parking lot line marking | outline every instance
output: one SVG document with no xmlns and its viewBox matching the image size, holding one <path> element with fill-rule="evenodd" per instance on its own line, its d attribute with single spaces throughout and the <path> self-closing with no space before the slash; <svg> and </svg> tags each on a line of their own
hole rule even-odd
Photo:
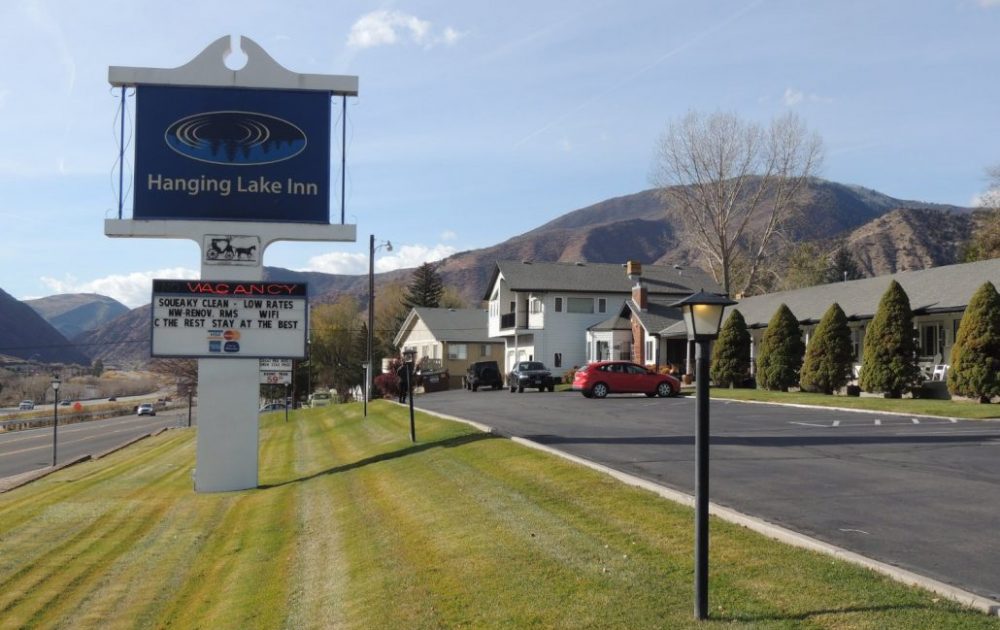
<svg viewBox="0 0 1000 630">
<path fill-rule="evenodd" d="M 804 422 L 792 421 L 789 423 L 805 426 L 809 426 L 826 428 L 828 426 L 827 425 L 812 423 Z"/>
<path fill-rule="evenodd" d="M 833 427 L 838 427 L 840 424 L 840 420 L 834 420 L 832 424 Z"/>
<path fill-rule="evenodd" d="M 882 424 L 882 420 L 880 419 L 876 419 L 875 418 L 874 423 L 876 426 L 880 426 Z"/>
<path fill-rule="evenodd" d="M 959 421 L 955 418 L 949 418 L 950 423 L 952 423 L 954 424 L 958 422 Z"/>
<path fill-rule="evenodd" d="M 916 418 L 911 418 L 912 423 L 915 424 L 920 424 L 920 420 Z"/>
</svg>

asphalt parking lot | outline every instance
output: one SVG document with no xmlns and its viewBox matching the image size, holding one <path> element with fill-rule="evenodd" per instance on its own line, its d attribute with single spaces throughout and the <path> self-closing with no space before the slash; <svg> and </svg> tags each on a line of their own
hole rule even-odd
<svg viewBox="0 0 1000 630">
<path fill-rule="evenodd" d="M 1000 546 L 994 541 L 1000 526 L 1000 423 L 800 408 L 713 400 L 711 406 L 711 501 L 992 599 L 1000 599 Z M 611 396 L 604 400 L 586 399 L 574 392 L 557 393 L 451 390 L 416 397 L 416 407 L 494 426 L 503 434 L 523 437 L 687 493 L 694 493 L 694 400 L 690 397 L 661 399 L 642 396 Z"/>
</svg>

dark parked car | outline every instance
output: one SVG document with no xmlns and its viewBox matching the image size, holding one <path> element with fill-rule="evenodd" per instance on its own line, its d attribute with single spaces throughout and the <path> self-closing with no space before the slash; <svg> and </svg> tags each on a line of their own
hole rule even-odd
<svg viewBox="0 0 1000 630">
<path fill-rule="evenodd" d="M 465 388 L 472 391 L 476 391 L 481 387 L 489 386 L 493 389 L 499 389 L 503 387 L 502 376 L 496 361 L 479 361 L 471 364 L 467 369 L 465 380 Z"/>
<path fill-rule="evenodd" d="M 680 382 L 673 376 L 656 372 L 634 363 L 626 361 L 603 361 L 590 364 L 579 369 L 575 374 L 572 389 L 580 392 L 586 397 L 604 398 L 608 393 L 643 393 L 650 397 L 656 396 L 665 397 L 677 394 L 680 390 Z"/>
<path fill-rule="evenodd" d="M 540 391 L 554 391 L 555 382 L 550 372 L 543 363 L 535 361 L 522 361 L 517 363 L 508 376 L 508 386 L 511 392 L 523 392 L 524 388 L 536 388 Z"/>
</svg>

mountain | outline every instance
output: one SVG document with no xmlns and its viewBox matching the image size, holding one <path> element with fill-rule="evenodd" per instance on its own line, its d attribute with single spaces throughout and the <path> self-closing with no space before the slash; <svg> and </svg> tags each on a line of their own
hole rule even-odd
<svg viewBox="0 0 1000 630">
<path fill-rule="evenodd" d="M 147 304 L 124 313 L 96 329 L 81 333 L 72 341 L 95 359 L 101 359 L 106 367 L 135 368 L 144 366 L 150 359 L 151 337 L 151 305 Z"/>
<path fill-rule="evenodd" d="M 893 210 L 865 224 L 849 233 L 844 240 L 845 245 L 859 264 L 866 276 L 875 276 L 952 264 L 959 262 L 961 246 L 972 236 L 975 226 L 975 220 L 971 214 L 947 213 L 929 209 L 904 208 Z"/>
<path fill-rule="evenodd" d="M 90 359 L 29 306 L 17 300 L 0 289 L 0 354 L 43 363 L 57 363 L 89 365 Z"/>
<path fill-rule="evenodd" d="M 23 301 L 33 309 L 68 339 L 75 337 L 84 332 L 97 328 L 129 310 L 125 305 L 109 297 L 96 294 L 60 294 L 32 300 Z"/>
<path fill-rule="evenodd" d="M 619 263 L 632 258 L 648 264 L 675 264 L 701 266 L 701 255 L 684 235 L 682 221 L 660 192 L 654 189 L 610 199 L 570 212 L 543 225 L 491 247 L 458 253 L 442 261 L 438 269 L 445 283 L 458 287 L 470 305 L 479 305 L 495 260 L 585 261 Z M 908 256 L 941 264 L 957 262 L 939 250 L 933 255 L 922 253 L 921 247 L 930 247 L 936 234 L 931 217 L 946 217 L 958 234 L 971 219 L 967 208 L 899 199 L 869 189 L 813 178 L 808 185 L 810 199 L 801 216 L 789 229 L 791 240 L 828 242 L 848 235 L 895 209 L 904 209 L 914 230 L 920 220 L 928 220 L 927 239 L 912 238 L 913 244 L 899 244 Z M 887 273 L 898 270 L 888 268 L 895 245 L 882 241 L 883 254 L 875 254 L 876 242 L 858 238 L 855 254 L 859 260 L 873 259 L 873 273 Z M 890 230 L 895 222 L 887 222 L 880 227 L 890 232 L 888 239 L 902 238 L 903 230 Z M 880 230 L 874 226 L 871 231 L 873 236 Z"/>
</svg>

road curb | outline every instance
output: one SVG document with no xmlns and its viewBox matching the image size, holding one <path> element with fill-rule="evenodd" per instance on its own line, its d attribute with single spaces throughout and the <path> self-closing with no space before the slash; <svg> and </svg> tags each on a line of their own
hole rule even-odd
<svg viewBox="0 0 1000 630">
<path fill-rule="evenodd" d="M 821 553 L 864 567 L 907 585 L 919 587 L 961 604 L 993 616 L 1000 616 L 1000 602 L 890 564 L 875 560 L 841 547 L 812 538 L 804 534 L 730 508 L 710 502 L 709 509 L 710 514 L 727 522 L 741 526 L 788 545 Z M 550 454 L 608 475 L 626 484 L 647 490 L 661 497 L 692 508 L 695 504 L 694 496 L 578 456 L 570 454 L 525 438 L 505 434 L 494 427 L 447 414 L 421 409 L 421 412 L 468 425 L 486 433 L 501 436 L 521 445 Z M 899 414 L 911 416 L 916 414 Z"/>
<path fill-rule="evenodd" d="M 64 462 L 53 467 L 48 467 L 0 479 L 0 493 L 4 493 L 23 486 L 27 484 L 69 467 L 92 459 L 92 455 L 87 454 L 78 457 L 72 460 Z"/>
<path fill-rule="evenodd" d="M 0 479 L 0 494 L 10 491 L 74 465 L 88 461 L 101 459 L 145 439 L 156 436 L 173 428 L 166 426 L 153 432 L 137 436 L 126 442 L 96 454 L 89 454 L 83 455 L 54 467 L 48 467 Z"/>
<path fill-rule="evenodd" d="M 797 408 L 817 410 L 828 410 L 844 412 L 909 417 L 935 419 L 940 420 L 959 421 L 963 420 L 970 421 L 989 421 L 993 419 L 960 418 L 944 416 L 901 412 L 851 408 L 804 404 L 800 403 L 791 403 L 767 401 L 759 401 L 724 398 L 714 396 L 710 399 L 714 401 L 766 405 L 772 405 Z"/>
</svg>

